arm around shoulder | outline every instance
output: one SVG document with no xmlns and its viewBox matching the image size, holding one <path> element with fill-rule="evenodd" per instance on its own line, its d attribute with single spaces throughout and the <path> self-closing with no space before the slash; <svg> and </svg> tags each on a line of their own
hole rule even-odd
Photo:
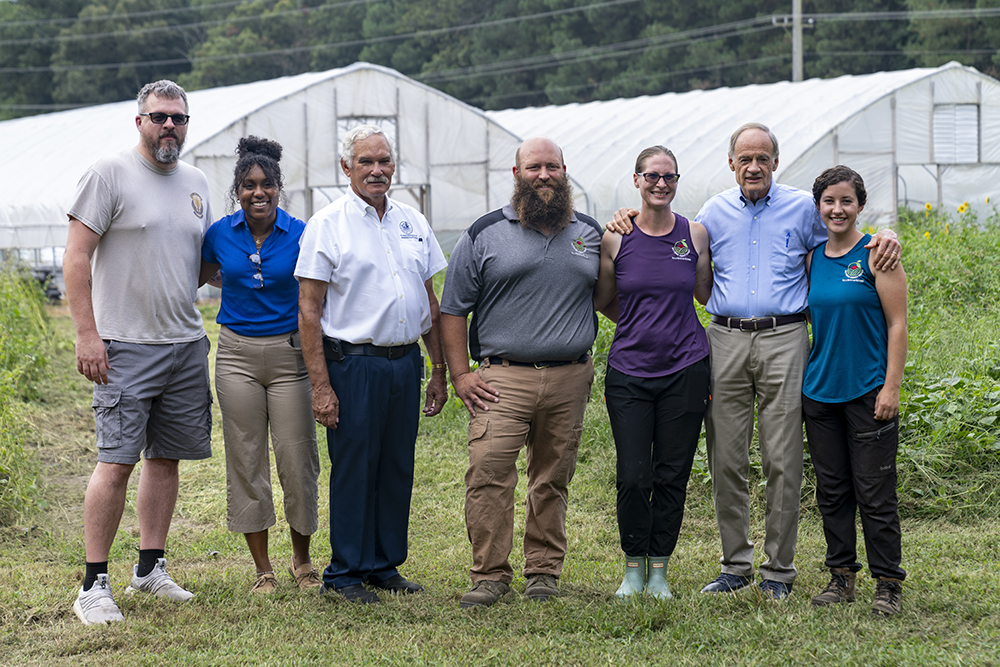
<svg viewBox="0 0 1000 667">
<path fill-rule="evenodd" d="M 690 222 L 692 242 L 698 255 L 694 293 L 695 299 L 703 306 L 708 303 L 714 283 L 714 277 L 711 260 L 710 241 L 708 231 L 700 222 Z"/>
<path fill-rule="evenodd" d="M 617 321 L 617 312 L 606 312 L 615 300 L 617 293 L 615 270 L 615 259 L 620 249 L 622 236 L 614 231 L 606 231 L 602 236 L 600 256 L 599 274 L 593 297 L 594 307 L 598 312 L 602 312 L 613 321 Z"/>
</svg>

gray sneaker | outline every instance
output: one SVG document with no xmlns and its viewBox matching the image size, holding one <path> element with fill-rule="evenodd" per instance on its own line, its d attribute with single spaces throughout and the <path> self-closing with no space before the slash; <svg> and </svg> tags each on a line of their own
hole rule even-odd
<svg viewBox="0 0 1000 667">
<path fill-rule="evenodd" d="M 188 601 L 195 595 L 177 585 L 165 570 L 166 558 L 159 558 L 152 571 L 144 577 L 139 577 L 137 573 L 138 565 L 134 566 L 134 574 L 131 585 L 126 589 L 126 593 L 131 594 L 137 591 L 141 591 L 153 594 L 157 597 L 178 601 Z"/>
<path fill-rule="evenodd" d="M 559 597 L 558 581 L 557 577 L 547 574 L 532 574 L 527 577 L 527 582 L 525 592 L 527 598 L 534 601 L 546 601 L 553 597 Z"/>
<path fill-rule="evenodd" d="M 509 585 L 500 581 L 482 580 L 474 584 L 473 588 L 462 597 L 460 603 L 460 608 L 483 607 L 491 606 L 510 590 Z"/>
<path fill-rule="evenodd" d="M 85 625 L 104 624 L 123 621 L 124 618 L 114 600 L 110 589 L 108 573 L 97 575 L 97 580 L 87 592 L 81 588 L 77 598 L 73 605 L 74 612 Z"/>
</svg>

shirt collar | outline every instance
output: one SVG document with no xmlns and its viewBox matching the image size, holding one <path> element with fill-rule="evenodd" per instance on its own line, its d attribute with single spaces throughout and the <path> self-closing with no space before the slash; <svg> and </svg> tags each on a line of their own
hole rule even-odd
<svg viewBox="0 0 1000 667">
<path fill-rule="evenodd" d="M 770 205 L 770 202 L 777 188 L 775 183 L 772 179 L 772 181 L 767 194 L 762 198 L 757 200 L 757 202 L 751 202 L 742 192 L 738 187 L 739 198 L 745 208 L 748 205 L 756 206 L 761 205 Z"/>
<path fill-rule="evenodd" d="M 291 216 L 279 206 L 276 211 L 275 227 L 283 231 L 288 231 L 290 223 Z M 231 221 L 231 226 L 235 227 L 246 222 L 245 213 L 240 207 L 233 215 Z"/>
<path fill-rule="evenodd" d="M 373 206 L 363 199 L 349 186 L 347 192 L 349 200 L 353 206 L 364 214 L 370 209 L 372 212 L 376 212 Z M 385 213 L 388 214 L 388 212 L 394 208 L 394 201 L 386 195 L 386 206 Z"/>
</svg>

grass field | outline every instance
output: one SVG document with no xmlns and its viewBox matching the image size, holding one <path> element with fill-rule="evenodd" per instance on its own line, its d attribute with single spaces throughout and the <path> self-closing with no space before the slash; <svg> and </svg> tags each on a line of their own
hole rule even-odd
<svg viewBox="0 0 1000 667">
<path fill-rule="evenodd" d="M 169 570 L 197 596 L 185 606 L 123 595 L 139 548 L 133 486 L 110 560 L 111 582 L 127 622 L 107 627 L 84 627 L 70 609 L 83 576 L 82 498 L 95 458 L 89 383 L 75 372 L 70 319 L 65 308 L 50 308 L 47 326 L 49 364 L 33 395 L 18 404 L 30 423 L 26 449 L 37 463 L 42 488 L 18 519 L 0 530 L 0 665 L 213 665 L 388 664 L 585 665 L 618 664 L 727 665 L 1000 665 L 1000 512 L 996 501 L 1000 468 L 991 413 L 996 393 L 998 280 L 993 268 L 970 302 L 954 310 L 955 292 L 925 277 L 911 281 L 911 359 L 903 401 L 911 416 L 900 457 L 904 566 L 908 571 L 902 615 L 892 619 L 871 618 L 872 581 L 859 578 L 858 602 L 831 609 L 812 609 L 808 600 L 825 585 L 824 542 L 809 482 L 804 486 L 797 558 L 799 573 L 791 599 L 779 604 L 766 602 L 751 590 L 732 596 L 704 596 L 698 590 L 718 573 L 719 544 L 702 456 L 695 464 L 680 541 L 668 569 L 673 601 L 620 603 L 612 597 L 623 570 L 615 520 L 614 452 L 598 382 L 590 405 L 568 515 L 569 546 L 560 599 L 537 605 L 522 598 L 524 579 L 515 574 L 514 593 L 490 609 L 460 610 L 457 602 L 469 584 L 470 551 L 464 529 L 465 416 L 454 398 L 439 417 L 423 419 L 417 449 L 408 561 L 402 574 L 422 583 L 428 592 L 372 607 L 353 606 L 325 596 L 300 594 L 280 571 L 281 592 L 269 598 L 248 596 L 254 570 L 242 537 L 225 530 L 225 471 L 220 422 L 216 413 L 215 456 L 206 462 L 182 463 L 180 496 L 168 545 Z M 957 230 L 925 237 L 925 224 L 904 236 L 909 275 L 954 244 Z M 324 480 L 329 468 L 321 433 L 321 526 L 312 551 L 317 565 L 329 558 Z M 283 568 L 292 550 L 280 518 L 271 540 L 272 560 Z M 754 470 L 753 540 L 763 542 L 763 489 Z M 212 304 L 203 307 L 210 336 L 217 335 Z M 972 243 L 992 268 L 987 237 Z M 515 572 L 524 564 L 516 536 L 513 557 Z M 523 532 L 523 494 L 514 533 Z M 606 351 L 607 329 L 595 349 Z"/>
</svg>

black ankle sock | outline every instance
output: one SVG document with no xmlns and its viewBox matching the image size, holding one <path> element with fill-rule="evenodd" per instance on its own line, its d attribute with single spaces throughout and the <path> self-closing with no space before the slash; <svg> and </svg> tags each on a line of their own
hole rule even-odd
<svg viewBox="0 0 1000 667">
<path fill-rule="evenodd" d="M 164 550 L 160 549 L 140 549 L 137 573 L 138 577 L 146 577 L 154 568 L 158 559 L 164 557 Z"/>
<path fill-rule="evenodd" d="M 107 574 L 108 570 L 108 561 L 102 562 L 86 562 L 86 568 L 84 581 L 82 587 L 84 591 L 88 591 L 95 584 L 98 574 Z"/>
</svg>

